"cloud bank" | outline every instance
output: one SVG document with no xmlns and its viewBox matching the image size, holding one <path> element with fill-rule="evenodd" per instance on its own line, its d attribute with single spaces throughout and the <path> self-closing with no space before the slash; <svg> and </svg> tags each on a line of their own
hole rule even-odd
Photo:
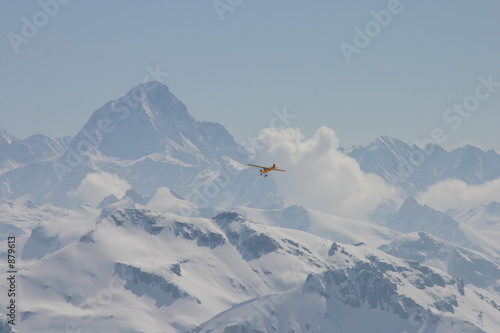
<svg viewBox="0 0 500 333">
<path fill-rule="evenodd" d="M 320 127 L 311 138 L 307 138 L 296 128 L 288 128 L 280 130 L 273 128 L 264 129 L 259 136 L 259 141 L 263 148 L 257 151 L 255 161 L 266 165 L 275 163 L 280 167 L 286 169 L 286 174 L 273 174 L 274 179 L 280 191 L 290 203 L 294 203 L 340 216 L 362 218 L 366 217 L 375 210 L 378 205 L 398 200 L 396 191 L 377 175 L 364 173 L 356 161 L 338 150 L 339 144 L 334 131 L 326 127 Z"/>
<path fill-rule="evenodd" d="M 115 174 L 104 172 L 98 173 L 91 173 L 86 176 L 76 190 L 67 194 L 70 196 L 76 197 L 95 208 L 107 195 L 113 194 L 120 199 L 131 186 L 128 182 L 122 179 Z"/>
<path fill-rule="evenodd" d="M 425 204 L 433 208 L 441 211 L 445 211 L 448 209 L 470 209 L 478 206 L 481 204 L 486 204 L 492 201 L 500 201 L 500 178 L 480 185 L 469 185 L 460 180 L 454 179 L 447 179 L 429 187 L 427 191 L 419 194 L 416 198 L 421 204 Z"/>
</svg>

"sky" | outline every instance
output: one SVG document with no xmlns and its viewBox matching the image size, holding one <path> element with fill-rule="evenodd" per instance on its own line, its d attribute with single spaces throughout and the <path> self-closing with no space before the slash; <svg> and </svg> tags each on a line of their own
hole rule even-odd
<svg viewBox="0 0 500 333">
<path fill-rule="evenodd" d="M 38 133 L 54 137 L 76 134 L 95 110 L 107 102 L 121 96 L 137 85 L 154 77 L 167 85 L 197 120 L 222 123 L 239 143 L 257 135 L 266 127 L 283 125 L 297 128 L 307 137 L 312 137 L 323 125 L 333 130 L 341 146 L 366 145 L 381 135 L 396 137 L 409 143 L 433 141 L 447 147 L 472 142 L 484 148 L 500 150 L 500 61 L 500 1 L 431 1 L 415 0 L 325 1 L 211 0 L 207 1 L 55 0 L 24 1 L 0 0 L 0 127 L 20 139 Z"/>
</svg>

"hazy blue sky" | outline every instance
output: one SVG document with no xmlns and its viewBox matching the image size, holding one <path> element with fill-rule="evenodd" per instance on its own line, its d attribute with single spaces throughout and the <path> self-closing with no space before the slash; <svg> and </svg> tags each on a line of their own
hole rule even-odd
<svg viewBox="0 0 500 333">
<path fill-rule="evenodd" d="M 96 108 L 126 92 L 143 81 L 150 67 L 170 74 L 163 80 L 196 119 L 222 123 L 240 142 L 268 127 L 276 109 L 296 115 L 289 125 L 298 127 L 308 136 L 323 124 L 336 131 L 342 147 L 368 143 L 380 135 L 388 135 L 412 142 L 430 137 L 434 128 L 441 128 L 445 146 L 456 145 L 464 141 L 472 141 L 487 149 L 494 148 L 500 151 L 500 84 L 487 87 L 477 78 L 500 82 L 500 1 L 423 1 L 419 0 L 363 1 L 278 1 L 260 0 L 182 1 L 74 0 L 55 9 L 55 0 L 27 1 L 0 0 L 0 127 L 21 138 L 37 133 L 53 136 L 75 135 Z M 355 27 L 372 29 L 369 44 L 360 37 L 355 41 Z M 446 111 L 466 101 L 473 112 Z M 357 48 L 348 61 L 341 48 L 348 44 Z M 383 24 L 377 23 L 371 11 L 378 12 Z M 40 26 L 35 34 L 27 26 L 35 23 Z M 392 11 L 390 20 L 380 10 Z"/>
</svg>

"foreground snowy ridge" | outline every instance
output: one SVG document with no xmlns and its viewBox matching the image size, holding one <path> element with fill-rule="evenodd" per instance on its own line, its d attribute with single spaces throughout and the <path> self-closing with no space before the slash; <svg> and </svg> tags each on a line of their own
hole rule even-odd
<svg viewBox="0 0 500 333">
<path fill-rule="evenodd" d="M 414 332 L 494 332 L 498 324 L 498 297 L 490 291 L 464 284 L 461 280 L 413 260 L 400 259 L 361 243 L 345 244 L 309 234 L 303 231 L 264 225 L 249 221 L 237 213 L 224 212 L 211 219 L 182 216 L 139 209 L 119 209 L 107 217 L 98 219 L 98 211 L 81 211 L 80 218 L 87 226 L 86 230 L 80 229 L 80 238 L 72 231 L 57 230 L 48 224 L 41 224 L 31 236 L 27 231 L 19 240 L 43 248 L 41 257 L 30 257 L 28 252 L 19 267 L 20 287 L 24 290 L 21 320 L 15 328 L 20 332 L 34 332 L 41 326 L 52 332 L 66 332 L 69 326 L 90 332 L 100 331 L 123 332 L 129 331 L 162 332 L 336 332 Z M 15 206 L 11 207 L 22 214 L 52 214 L 47 207 L 33 208 Z M 483 312 L 484 326 L 476 324 L 478 308 Z"/>
</svg>

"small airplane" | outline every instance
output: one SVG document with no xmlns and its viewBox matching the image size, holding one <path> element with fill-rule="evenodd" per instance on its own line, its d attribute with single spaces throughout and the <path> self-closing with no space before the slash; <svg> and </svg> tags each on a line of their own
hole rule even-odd
<svg viewBox="0 0 500 333">
<path fill-rule="evenodd" d="M 263 176 L 267 177 L 267 173 L 271 171 L 278 171 L 285 172 L 285 170 L 277 168 L 275 164 L 269 167 L 265 167 L 252 164 L 246 164 L 249 166 L 256 167 L 260 168 L 260 173 L 261 177 L 264 173 L 265 175 Z"/>
</svg>

